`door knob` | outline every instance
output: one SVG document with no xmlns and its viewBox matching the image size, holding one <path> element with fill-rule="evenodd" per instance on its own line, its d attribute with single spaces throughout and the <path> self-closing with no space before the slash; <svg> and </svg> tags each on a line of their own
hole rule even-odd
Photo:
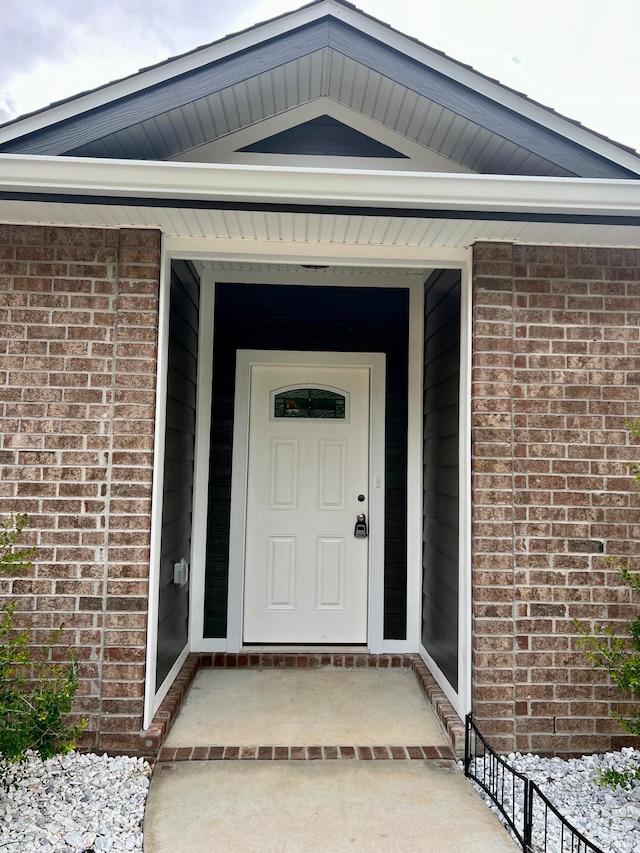
<svg viewBox="0 0 640 853">
<path fill-rule="evenodd" d="M 354 532 L 354 536 L 357 538 L 367 538 L 368 534 L 367 524 L 366 517 L 364 513 L 359 513 L 357 516 Z"/>
</svg>

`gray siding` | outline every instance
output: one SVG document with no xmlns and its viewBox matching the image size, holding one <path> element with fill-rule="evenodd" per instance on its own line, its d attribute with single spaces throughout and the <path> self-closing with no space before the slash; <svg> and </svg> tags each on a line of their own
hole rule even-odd
<svg viewBox="0 0 640 853">
<path fill-rule="evenodd" d="M 173 583 L 173 564 L 184 557 L 191 562 L 191 531 L 193 500 L 194 456 L 196 413 L 196 385 L 199 313 L 199 281 L 192 267 L 184 262 L 174 262 L 171 275 L 166 438 L 165 454 L 161 553 L 156 687 L 161 684 L 187 643 L 188 638 L 189 584 L 181 588 Z"/>
<path fill-rule="evenodd" d="M 236 351 L 240 349 L 279 349 L 354 352 L 384 352 L 386 356 L 386 478 L 384 614 L 384 636 L 388 639 L 404 639 L 406 635 L 406 527 L 408 324 L 409 315 L 408 292 L 405 288 L 366 288 L 220 284 L 216 286 L 214 336 L 215 340 L 205 603 L 205 637 L 225 637 L 227 628 L 227 596 L 229 549 L 229 519 Z"/>
<path fill-rule="evenodd" d="M 274 153 L 279 154 L 292 154 L 363 157 L 377 157 L 406 159 L 406 156 L 370 137 L 327 115 L 323 115 L 237 150 L 241 152 Z"/>
<path fill-rule="evenodd" d="M 441 271 L 432 274 L 425 286 L 424 411 L 423 586 L 423 609 L 422 642 L 453 687 L 457 690 L 458 647 L 459 436 L 460 324 L 460 273 L 456 271 Z"/>
</svg>

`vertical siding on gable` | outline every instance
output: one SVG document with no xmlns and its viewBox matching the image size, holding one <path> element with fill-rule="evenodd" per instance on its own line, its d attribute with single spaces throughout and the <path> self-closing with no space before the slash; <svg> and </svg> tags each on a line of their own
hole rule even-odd
<svg viewBox="0 0 640 853">
<path fill-rule="evenodd" d="M 182 587 L 173 583 L 173 565 L 183 557 L 190 563 L 193 496 L 199 306 L 199 280 L 191 265 L 180 261 L 173 263 L 171 276 L 165 456 L 164 469 L 162 534 L 161 545 L 156 688 L 160 686 L 188 642 L 189 583 Z"/>
<path fill-rule="evenodd" d="M 459 484 L 459 419 L 461 278 L 458 270 L 435 272 L 425 284 L 424 409 L 423 602 L 422 643 L 455 690 L 458 684 Z"/>
</svg>

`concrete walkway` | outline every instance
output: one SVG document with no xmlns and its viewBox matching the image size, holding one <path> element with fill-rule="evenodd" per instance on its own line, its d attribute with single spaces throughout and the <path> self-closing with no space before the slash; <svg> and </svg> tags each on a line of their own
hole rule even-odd
<svg viewBox="0 0 640 853">
<path fill-rule="evenodd" d="M 425 851 L 435 853 L 511 853 L 519 849 L 477 795 L 452 759 L 446 736 L 409 670 L 211 670 L 199 672 L 165 744 L 164 755 L 243 759 L 159 761 L 152 780 L 145 819 L 145 853 L 191 853 L 196 850 L 235 853 L 378 853 Z"/>
</svg>

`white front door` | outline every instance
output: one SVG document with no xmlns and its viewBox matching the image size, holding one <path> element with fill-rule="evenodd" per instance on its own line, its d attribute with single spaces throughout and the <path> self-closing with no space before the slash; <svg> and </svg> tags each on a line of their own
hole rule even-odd
<svg viewBox="0 0 640 853">
<path fill-rule="evenodd" d="M 370 371 L 369 367 L 255 364 L 251 366 L 243 635 L 244 643 L 323 644 L 358 644 L 367 643 L 368 581 L 368 539 L 354 536 L 357 515 L 363 513 L 369 522 L 369 428 Z"/>
</svg>

